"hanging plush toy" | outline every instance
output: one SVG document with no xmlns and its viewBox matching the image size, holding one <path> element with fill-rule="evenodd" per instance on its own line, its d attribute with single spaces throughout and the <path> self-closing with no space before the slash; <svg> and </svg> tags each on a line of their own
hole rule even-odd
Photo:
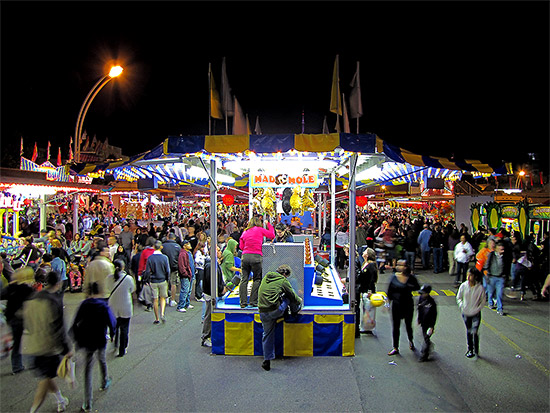
<svg viewBox="0 0 550 413">
<path fill-rule="evenodd" d="M 255 209 L 258 213 L 262 214 L 263 212 L 261 204 L 262 199 L 264 195 L 264 189 L 259 187 L 257 195 L 252 199 L 252 205 L 254 211 Z"/>
<path fill-rule="evenodd" d="M 290 199 L 290 204 L 293 215 L 294 214 L 298 213 L 303 214 L 302 207 L 301 198 L 300 194 L 301 190 L 299 186 L 293 188 L 293 193 Z"/>
<path fill-rule="evenodd" d="M 302 204 L 302 211 L 311 211 L 311 212 L 315 211 L 316 207 L 316 205 L 314 201 L 313 196 L 309 188 L 306 188 L 303 195 L 302 196 L 301 200 Z"/>
<path fill-rule="evenodd" d="M 263 212 L 268 214 L 272 217 L 276 216 L 275 215 L 275 209 L 274 207 L 276 200 L 275 194 L 273 189 L 271 188 L 265 188 L 263 197 L 261 201 L 261 206 L 263 210 Z"/>
<path fill-rule="evenodd" d="M 288 216 L 291 212 L 291 208 L 290 201 L 292 194 L 292 189 L 290 188 L 285 188 L 282 195 L 282 206 L 283 212 Z"/>
</svg>

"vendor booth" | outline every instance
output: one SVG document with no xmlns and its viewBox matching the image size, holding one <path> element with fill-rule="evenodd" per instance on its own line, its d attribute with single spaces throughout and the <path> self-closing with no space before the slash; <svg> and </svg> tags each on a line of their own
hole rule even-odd
<svg viewBox="0 0 550 413">
<path fill-rule="evenodd" d="M 330 210 L 331 243 L 329 263 L 325 263 L 316 256 L 311 238 L 307 236 L 292 244 L 279 244 L 266 240 L 263 246 L 263 273 L 274 270 L 281 264 L 288 264 L 292 270 L 291 283 L 304 302 L 299 314 L 281 319 L 276 330 L 276 354 L 287 356 L 353 356 L 355 351 L 355 294 L 347 294 L 355 289 L 355 277 L 351 277 L 346 288 L 335 268 L 335 221 L 337 180 L 345 176 L 346 183 L 340 187 L 347 191 L 349 211 L 349 239 L 355 241 L 356 173 L 384 161 L 385 157 L 382 152 L 388 150 L 397 162 L 402 162 L 407 153 L 384 143 L 373 134 L 334 133 L 318 135 L 297 134 L 273 135 L 231 135 L 170 137 L 151 151 L 131 158 L 125 162 L 97 165 L 78 164 L 73 168 L 79 175 L 99 170 L 108 171 L 117 179 L 136 180 L 153 178 L 177 192 L 179 188 L 195 187 L 201 194 L 206 188 L 210 196 L 210 233 L 217 233 L 218 194 L 222 186 L 230 186 L 248 200 L 250 217 L 254 211 L 275 222 L 283 215 L 302 216 L 309 211 L 313 224 L 327 218 L 326 211 Z M 257 308 L 240 308 L 237 289 L 212 302 L 212 350 L 214 354 L 237 355 L 262 355 L 262 328 Z M 493 169 L 488 165 L 464 163 L 458 166 L 447 159 L 414 156 L 430 168 L 444 168 L 452 166 L 456 170 Z M 211 282 L 213 291 L 217 291 L 217 278 L 212 265 Z M 350 260 L 348 274 L 355 274 L 355 260 Z M 365 185 L 377 183 L 367 176 L 361 183 Z M 210 255 L 216 257 L 216 244 L 212 243 Z M 250 280 L 240 284 L 247 287 L 250 294 Z M 319 237 L 323 226 L 318 224 Z M 374 150 L 379 143 L 379 151 Z"/>
</svg>

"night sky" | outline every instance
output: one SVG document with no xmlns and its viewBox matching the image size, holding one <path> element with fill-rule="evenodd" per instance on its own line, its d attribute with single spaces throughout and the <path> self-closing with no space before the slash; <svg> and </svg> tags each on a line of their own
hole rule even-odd
<svg viewBox="0 0 550 413">
<path fill-rule="evenodd" d="M 305 111 L 305 133 L 321 133 L 324 115 L 332 130 L 337 116 L 329 112 L 332 72 L 336 53 L 340 56 L 340 86 L 348 97 L 352 78 L 359 60 L 364 114 L 360 121 L 360 132 L 372 132 L 388 142 L 422 154 L 487 160 L 523 162 L 529 152 L 538 152 L 547 163 L 549 148 L 549 2 L 244 2 L 1 2 L 1 140 L 4 164 L 7 150 L 17 155 L 21 135 L 25 142 L 25 156 L 30 157 L 35 140 L 43 148 L 51 140 L 53 160 L 60 145 L 64 159 L 68 156 L 69 137 L 74 135 L 77 114 L 88 91 L 107 71 L 113 60 L 126 68 L 121 78 L 110 82 L 93 102 L 83 126 L 90 134 L 122 148 L 125 156 L 150 150 L 169 135 L 203 135 L 208 133 L 208 65 L 211 61 L 216 85 L 220 90 L 222 57 L 226 56 L 229 84 L 253 126 L 258 115 L 263 133 L 301 133 L 301 111 Z M 220 120 L 215 127 L 218 134 L 226 132 Z M 355 121 L 350 121 L 355 133 Z"/>
</svg>

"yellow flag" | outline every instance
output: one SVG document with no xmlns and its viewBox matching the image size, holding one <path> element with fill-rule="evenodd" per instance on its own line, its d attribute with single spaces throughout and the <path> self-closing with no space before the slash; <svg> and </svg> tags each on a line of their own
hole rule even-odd
<svg viewBox="0 0 550 413">
<path fill-rule="evenodd" d="M 223 115 L 221 109 L 220 98 L 217 90 L 216 89 L 215 84 L 210 65 L 209 66 L 209 74 L 210 96 L 210 117 L 217 119 L 223 119 Z"/>
<path fill-rule="evenodd" d="M 330 106 L 330 111 L 339 115 L 342 115 L 342 107 L 340 90 L 339 83 L 339 58 L 337 54 L 334 66 L 333 75 Z"/>
</svg>

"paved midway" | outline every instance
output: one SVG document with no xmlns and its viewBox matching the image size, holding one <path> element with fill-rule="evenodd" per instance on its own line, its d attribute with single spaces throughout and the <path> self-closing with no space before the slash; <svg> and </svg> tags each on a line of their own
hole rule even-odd
<svg viewBox="0 0 550 413">
<path fill-rule="evenodd" d="M 549 412 L 550 386 L 549 303 L 505 299 L 505 317 L 498 316 L 495 311 L 485 308 L 482 314 L 480 359 L 465 359 L 466 345 L 465 328 L 455 301 L 456 290 L 452 287 L 453 276 L 421 271 L 418 276 L 420 284 L 430 282 L 436 293 L 439 315 L 433 339 L 435 346 L 434 360 L 426 363 L 417 363 L 418 354 L 409 352 L 403 325 L 401 336 L 401 355 L 388 358 L 387 353 L 391 348 L 391 330 L 389 313 L 379 308 L 377 315 L 377 337 L 362 335 L 356 342 L 356 357 L 287 358 L 273 361 L 270 373 L 261 369 L 261 357 L 222 356 L 211 355 L 209 349 L 200 346 L 201 303 L 192 302 L 196 307 L 183 315 L 173 308 L 167 308 L 167 324 L 153 325 L 153 314 L 146 312 L 137 304 L 131 324 L 128 355 L 118 359 L 110 349 L 107 356 L 109 372 L 113 379 L 112 387 L 106 392 L 98 392 L 100 372 L 96 364 L 94 372 L 94 408 L 101 412 L 357 412 L 365 411 L 382 412 Z M 9 358 L 0 361 L 0 412 L 29 412 L 37 380 L 29 370 L 12 377 Z M 80 360 L 77 364 L 78 386 L 71 390 L 62 381 L 60 386 L 64 394 L 70 399 L 69 412 L 79 411 L 83 398 L 83 371 Z M 83 294 L 65 294 L 67 323 L 71 321 Z M 40 412 L 56 412 L 54 397 L 49 395 Z M 390 274 L 380 275 L 378 290 L 386 290 Z M 415 323 L 414 330 L 417 347 L 421 346 L 421 331 Z"/>
</svg>

